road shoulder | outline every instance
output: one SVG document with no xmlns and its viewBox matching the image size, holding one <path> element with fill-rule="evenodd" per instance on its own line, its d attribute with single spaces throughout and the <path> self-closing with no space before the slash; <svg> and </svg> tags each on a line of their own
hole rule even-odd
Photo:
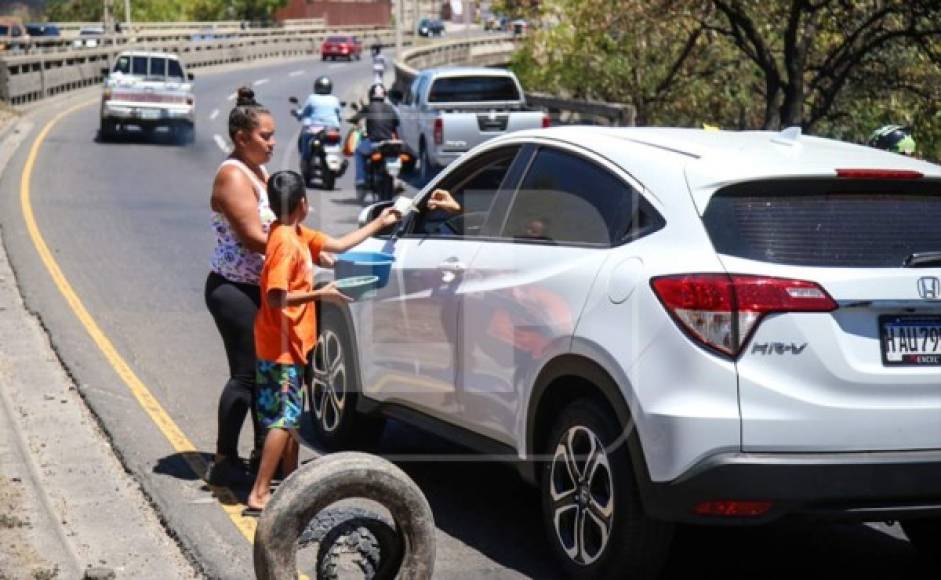
<svg viewBox="0 0 941 580">
<path fill-rule="evenodd" d="M 0 247 L 0 366 L 0 546 L 0 578 L 80 578 L 90 568 L 112 569 L 115 578 L 192 578 L 200 576 L 174 540 L 170 538 L 135 480 L 126 472 L 51 347 L 43 328 L 24 306 L 4 249 Z M 30 121 L 0 110 L 0 171 L 30 131 Z"/>
</svg>

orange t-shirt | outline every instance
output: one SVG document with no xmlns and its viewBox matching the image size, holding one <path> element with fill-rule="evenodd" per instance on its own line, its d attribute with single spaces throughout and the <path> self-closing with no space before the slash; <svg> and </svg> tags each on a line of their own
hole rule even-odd
<svg viewBox="0 0 941 580">
<path fill-rule="evenodd" d="M 254 331 L 257 359 L 287 364 L 306 364 L 308 354 L 316 345 L 316 328 L 315 305 L 311 302 L 283 308 L 275 308 L 268 305 L 267 294 L 273 288 L 291 292 L 310 292 L 313 288 L 313 262 L 317 260 L 326 238 L 322 233 L 302 226 L 293 227 L 284 225 L 277 221 L 272 224 L 266 247 L 265 260 L 260 279 L 261 304 L 255 320 Z"/>
</svg>

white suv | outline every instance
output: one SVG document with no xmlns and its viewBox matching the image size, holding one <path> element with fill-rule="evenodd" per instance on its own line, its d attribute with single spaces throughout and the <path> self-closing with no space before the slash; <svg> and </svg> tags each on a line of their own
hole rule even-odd
<svg viewBox="0 0 941 580">
<path fill-rule="evenodd" d="M 516 133 L 487 142 L 461 158 L 420 193 L 422 201 L 438 186 L 451 191 L 464 207 L 463 214 L 412 213 L 396 233 L 370 239 L 357 250 L 392 252 L 396 258 L 388 283 L 375 297 L 347 307 L 323 304 L 310 405 L 318 440 L 333 448 L 350 446 L 380 432 L 382 417 L 395 417 L 503 459 L 513 458 L 525 478 L 539 486 L 549 538 L 570 576 L 592 578 L 653 574 L 666 554 L 672 522 L 756 524 L 793 514 L 859 520 L 901 520 L 914 543 L 937 555 L 941 531 L 941 167 L 861 146 L 784 132 L 713 132 L 679 129 L 564 127 Z"/>
</svg>

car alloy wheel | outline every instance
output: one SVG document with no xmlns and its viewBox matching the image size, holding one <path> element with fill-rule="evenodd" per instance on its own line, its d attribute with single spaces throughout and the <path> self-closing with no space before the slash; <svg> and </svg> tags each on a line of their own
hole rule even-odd
<svg viewBox="0 0 941 580">
<path fill-rule="evenodd" d="M 311 409 L 322 430 L 327 433 L 332 433 L 340 426 L 347 400 L 347 373 L 343 345 L 338 335 L 328 328 L 320 336 L 313 357 L 313 378 L 311 388 Z"/>
<path fill-rule="evenodd" d="M 571 560 L 580 565 L 590 565 L 603 555 L 611 536 L 614 518 L 614 485 L 607 454 L 599 437 L 587 427 L 576 426 L 569 429 L 557 444 L 550 469 L 549 491 L 553 508 L 553 520 L 557 541 Z"/>
</svg>

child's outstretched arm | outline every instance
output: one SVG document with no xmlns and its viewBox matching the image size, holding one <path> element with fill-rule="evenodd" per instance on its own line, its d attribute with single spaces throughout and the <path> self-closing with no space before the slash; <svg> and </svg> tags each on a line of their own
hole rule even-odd
<svg viewBox="0 0 941 580">
<path fill-rule="evenodd" d="M 307 292 L 289 292 L 282 289 L 270 289 L 266 295 L 266 299 L 269 306 L 273 308 L 282 308 L 298 305 L 320 299 L 333 299 L 348 302 L 353 302 L 351 298 L 345 295 L 336 288 L 336 282 L 332 282 L 319 289 Z"/>
<path fill-rule="evenodd" d="M 376 234 L 383 229 L 398 222 L 401 218 L 400 213 L 390 207 L 385 209 L 378 217 L 368 224 L 363 227 L 338 238 L 327 237 L 322 248 L 329 252 L 342 253 L 357 245 L 368 238 Z"/>
</svg>

